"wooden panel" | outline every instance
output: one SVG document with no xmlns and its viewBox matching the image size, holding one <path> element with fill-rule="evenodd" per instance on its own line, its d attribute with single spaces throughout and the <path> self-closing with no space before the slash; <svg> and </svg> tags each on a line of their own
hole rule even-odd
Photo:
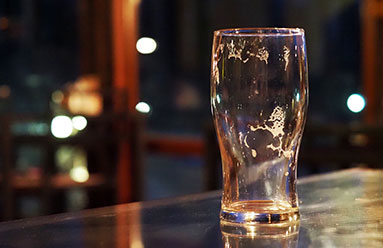
<svg viewBox="0 0 383 248">
<path fill-rule="evenodd" d="M 114 80 L 113 84 L 115 88 L 121 91 L 127 91 L 129 99 L 128 100 L 128 107 L 130 111 L 134 111 L 135 106 L 139 99 L 138 72 L 138 57 L 135 45 L 136 45 L 138 28 L 138 12 L 139 0 L 113 0 L 112 6 L 113 48 Z M 127 107 L 125 106 L 116 106 L 119 107 Z"/>
<path fill-rule="evenodd" d="M 116 90 L 122 92 L 126 92 L 128 97 L 128 106 L 125 106 L 122 102 L 118 101 L 114 103 L 115 112 L 122 112 L 127 108 L 132 114 L 135 110 L 135 106 L 139 99 L 138 74 L 138 58 L 135 46 L 137 40 L 138 20 L 138 10 L 139 0 L 112 0 L 112 7 L 113 53 L 113 70 L 114 76 L 113 85 Z M 132 154 L 132 144 L 127 140 L 120 142 L 119 149 L 119 159 L 117 167 L 118 202 L 121 203 L 132 201 L 133 197 L 132 172 L 134 169 L 132 163 L 134 154 Z"/>
<path fill-rule="evenodd" d="M 147 139 L 146 146 L 147 150 L 154 153 L 161 153 L 174 155 L 181 156 L 203 156 L 205 150 L 204 144 L 204 140 L 199 138 L 191 138 L 163 135 L 150 135 Z"/>
<path fill-rule="evenodd" d="M 373 124 L 377 122 L 381 110 L 380 103 L 381 101 L 378 90 L 378 72 L 379 74 L 378 65 L 378 59 L 381 59 L 383 55 L 376 54 L 378 44 L 378 31 L 377 22 L 378 18 L 383 18 L 383 1 L 369 0 L 364 0 L 362 6 L 362 48 L 363 70 L 363 78 L 364 92 L 367 99 L 367 103 L 364 118 L 366 123 Z"/>
</svg>

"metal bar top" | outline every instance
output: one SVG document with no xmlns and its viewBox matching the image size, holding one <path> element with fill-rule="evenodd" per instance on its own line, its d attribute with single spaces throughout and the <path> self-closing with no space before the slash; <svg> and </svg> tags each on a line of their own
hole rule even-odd
<svg viewBox="0 0 383 248">
<path fill-rule="evenodd" d="M 24 248 L 67 247 L 75 248 L 80 247 L 115 247 L 120 248 L 131 247 L 135 248 L 148 247 L 329 247 L 383 247 L 383 170 L 351 169 L 304 178 L 298 181 L 298 187 L 300 203 L 300 222 L 288 227 L 281 233 L 274 235 L 261 235 L 258 229 L 254 227 L 254 236 L 246 237 L 226 233 L 220 226 L 219 218 L 220 202 L 220 192 L 217 191 L 177 198 L 154 201 L 133 203 L 83 211 L 0 223 L 0 247 Z"/>
</svg>

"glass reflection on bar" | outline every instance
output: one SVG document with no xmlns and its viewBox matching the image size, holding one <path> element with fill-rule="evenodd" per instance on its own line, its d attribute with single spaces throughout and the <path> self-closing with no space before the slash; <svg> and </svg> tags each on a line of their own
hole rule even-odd
<svg viewBox="0 0 383 248">
<path fill-rule="evenodd" d="M 221 221 L 221 230 L 223 242 L 225 248 L 239 248 L 262 247 L 273 247 L 294 248 L 298 247 L 299 233 L 299 221 L 293 221 L 286 224 L 271 224 L 243 225 L 227 224 Z"/>
</svg>

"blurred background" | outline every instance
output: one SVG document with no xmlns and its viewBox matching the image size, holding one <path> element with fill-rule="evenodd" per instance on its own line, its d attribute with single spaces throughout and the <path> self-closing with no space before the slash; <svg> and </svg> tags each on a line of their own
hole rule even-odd
<svg viewBox="0 0 383 248">
<path fill-rule="evenodd" d="M 303 176 L 354 167 L 383 168 L 379 154 L 383 153 L 383 1 L 375 0 L 273 0 L 267 1 L 217 0 L 0 0 L 0 221 L 77 210 L 140 200 L 149 200 L 214 190 L 221 188 L 220 159 L 210 113 L 210 60 L 213 30 L 234 27 L 301 27 L 305 29 L 308 49 L 310 95 L 308 118 L 299 159 L 298 176 Z"/>
</svg>

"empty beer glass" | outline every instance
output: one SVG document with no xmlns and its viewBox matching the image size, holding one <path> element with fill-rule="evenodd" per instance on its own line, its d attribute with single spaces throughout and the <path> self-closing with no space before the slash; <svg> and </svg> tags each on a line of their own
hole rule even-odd
<svg viewBox="0 0 383 248">
<path fill-rule="evenodd" d="M 257 28 L 253 29 L 228 29 L 215 31 L 212 52 L 211 89 L 211 106 L 222 159 L 223 173 L 223 190 L 221 212 L 221 221 L 231 223 L 280 223 L 297 220 L 299 217 L 296 185 L 298 152 L 305 122 L 308 98 L 307 63 L 304 30 L 296 28 Z"/>
</svg>

